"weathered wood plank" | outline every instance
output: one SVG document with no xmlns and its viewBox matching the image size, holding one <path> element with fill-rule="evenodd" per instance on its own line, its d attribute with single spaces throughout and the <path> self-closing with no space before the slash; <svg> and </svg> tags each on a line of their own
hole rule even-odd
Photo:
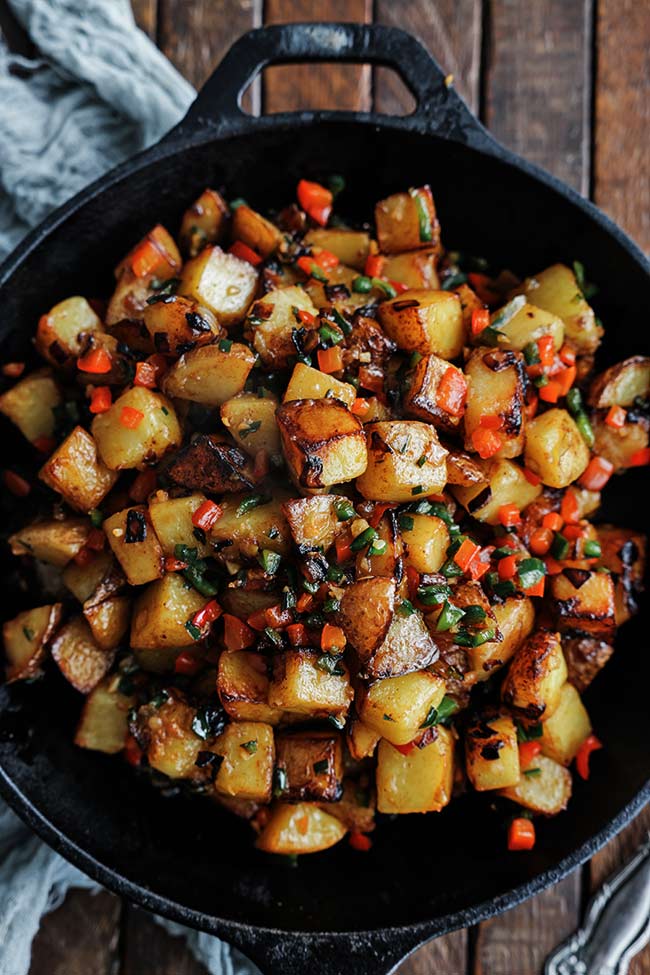
<svg viewBox="0 0 650 975">
<path fill-rule="evenodd" d="M 397 969 L 396 975 L 432 975 L 436 973 L 443 975 L 466 975 L 467 969 L 467 931 L 461 930 L 437 939 L 422 947 Z"/>
<path fill-rule="evenodd" d="M 131 0 L 135 18 L 138 25 L 152 40 L 156 41 L 157 23 L 158 0 Z"/>
<path fill-rule="evenodd" d="M 113 975 L 118 966 L 118 948 L 121 905 L 120 899 L 107 892 L 95 894 L 86 891 L 74 890 L 69 893 L 61 908 L 44 917 L 33 945 L 29 975 Z"/>
<path fill-rule="evenodd" d="M 371 70 L 369 66 L 323 64 L 319 65 L 273 66 L 264 73 L 264 108 L 266 113 L 309 108 L 357 110 L 369 110 L 371 102 Z M 280 23 L 318 20 L 368 22 L 372 19 L 372 0 L 273 0 L 267 0 L 265 7 L 265 23 Z"/>
<path fill-rule="evenodd" d="M 456 88 L 474 110 L 478 110 L 481 42 L 481 0 L 441 0 L 434 4 L 427 0 L 377 0 L 375 18 L 377 22 L 401 28 L 415 35 L 431 52 L 446 73 L 453 75 Z M 382 113 L 399 115 L 410 111 L 413 101 L 396 74 L 388 69 L 379 68 L 375 70 L 374 87 L 374 108 Z"/>
<path fill-rule="evenodd" d="M 123 928 L 126 950 L 120 975 L 185 975 L 208 975 L 205 967 L 194 959 L 182 938 L 172 937 L 146 913 L 130 905 L 126 910 L 126 922 Z"/>
<path fill-rule="evenodd" d="M 494 0 L 490 7 L 485 94 L 485 112 L 487 125 L 500 140 L 530 160 L 536 162 L 587 195 L 590 183 L 591 109 L 591 44 L 592 0 L 537 0 L 534 4 L 521 0 Z"/>
</svg>

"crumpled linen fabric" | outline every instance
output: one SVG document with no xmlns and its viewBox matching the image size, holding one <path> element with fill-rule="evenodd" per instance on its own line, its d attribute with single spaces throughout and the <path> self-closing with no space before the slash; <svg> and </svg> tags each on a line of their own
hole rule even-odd
<svg viewBox="0 0 650 975">
<path fill-rule="evenodd" d="M 40 53 L 37 60 L 12 55 L 0 38 L 0 259 L 5 258 L 25 234 L 52 210 L 115 165 L 156 141 L 182 118 L 196 93 L 134 22 L 129 0 L 8 0 L 13 11 Z M 61 905 L 70 887 L 98 890 L 98 885 L 45 845 L 0 800 L 0 975 L 27 975 L 32 943 L 43 915 Z M 191 951 L 211 975 L 259 975 L 257 968 L 216 937 L 155 917 L 172 935 L 184 937 Z"/>
</svg>

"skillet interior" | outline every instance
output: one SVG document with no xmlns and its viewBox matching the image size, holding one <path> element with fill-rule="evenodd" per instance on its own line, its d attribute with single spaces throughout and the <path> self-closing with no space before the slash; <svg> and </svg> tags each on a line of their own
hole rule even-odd
<svg viewBox="0 0 650 975">
<path fill-rule="evenodd" d="M 537 889 L 589 854 L 584 843 L 614 831 L 611 822 L 650 779 L 647 706 L 650 666 L 645 637 L 649 621 L 647 608 L 619 633 L 617 654 L 585 698 L 605 750 L 595 760 L 591 783 L 578 783 L 567 813 L 539 826 L 537 850 L 526 856 L 507 856 L 500 820 L 472 799 L 462 800 L 440 815 L 381 821 L 371 854 L 360 856 L 343 844 L 331 851 L 302 859 L 297 869 L 253 851 L 248 827 L 204 801 L 163 799 L 122 762 L 74 748 L 71 740 L 81 700 L 55 673 L 39 684 L 0 690 L 0 770 L 52 825 L 69 856 L 69 842 L 86 852 L 85 869 L 95 861 L 143 889 L 196 912 L 193 922 L 208 927 L 218 918 L 285 930 L 356 931 L 426 922 L 431 933 L 471 920 L 472 908 L 489 901 L 488 914 L 515 888 Z M 446 245 L 487 256 L 493 263 L 530 273 L 553 261 L 579 258 L 602 289 L 595 305 L 608 331 L 600 364 L 634 353 L 650 354 L 650 335 L 641 325 L 640 310 L 650 306 L 650 276 L 625 244 L 556 190 L 502 160 L 439 138 L 340 120 L 308 126 L 283 126 L 200 145 L 159 159 L 113 185 L 68 219 L 28 255 L 0 291 L 2 355 L 14 358 L 26 352 L 39 314 L 70 293 L 108 294 L 111 287 L 110 270 L 132 243 L 158 219 L 175 232 L 183 209 L 205 185 L 226 185 L 229 198 L 240 194 L 262 209 L 292 198 L 297 178 L 341 172 L 348 183 L 339 208 L 344 215 L 370 216 L 374 200 L 389 192 L 426 181 L 433 187 Z M 637 470 L 608 488 L 607 517 L 648 531 L 647 474 Z M 16 614 L 18 601 L 34 602 L 37 594 L 17 595 L 6 572 L 1 601 L 3 619 Z M 20 445 L 7 424 L 1 428 L 12 460 Z"/>
</svg>

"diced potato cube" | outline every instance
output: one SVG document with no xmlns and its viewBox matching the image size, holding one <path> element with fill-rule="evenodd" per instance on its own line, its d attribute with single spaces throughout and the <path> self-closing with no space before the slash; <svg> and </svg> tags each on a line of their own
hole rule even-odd
<svg viewBox="0 0 650 975">
<path fill-rule="evenodd" d="M 502 698 L 504 702 L 530 720 L 547 720 L 554 712 L 560 703 L 561 689 L 567 678 L 567 670 L 558 633 L 540 630 L 529 636 L 516 652 L 502 687 Z"/>
<path fill-rule="evenodd" d="M 107 575 L 115 566 L 112 554 L 108 551 L 102 551 L 86 564 L 79 564 L 73 561 L 68 564 L 62 574 L 62 581 L 80 603 L 84 603 L 93 595 Z"/>
<path fill-rule="evenodd" d="M 608 573 L 594 571 L 569 569 L 551 578 L 551 592 L 556 624 L 562 632 L 577 630 L 606 640 L 613 637 L 616 625 L 615 614 L 615 594 L 613 577 Z"/>
<path fill-rule="evenodd" d="M 218 192 L 207 187 L 198 198 L 185 212 L 182 219 L 179 235 L 179 239 L 184 252 L 191 258 L 195 257 L 207 245 L 219 242 L 225 231 L 228 215 L 228 206 Z"/>
<path fill-rule="evenodd" d="M 363 759 L 372 757 L 381 738 L 381 736 L 372 728 L 366 725 L 355 717 L 350 723 L 348 727 L 347 740 L 348 749 L 351 755 L 355 760 L 360 761 Z"/>
<path fill-rule="evenodd" d="M 583 693 L 606 664 L 614 652 L 613 646 L 605 641 L 600 639 L 576 632 L 575 635 L 563 634 L 562 641 L 563 651 L 567 665 L 569 682 L 577 689 L 579 693 Z"/>
<path fill-rule="evenodd" d="M 544 755 L 537 756 L 530 768 L 523 772 L 518 783 L 503 790 L 501 794 L 519 805 L 536 813 L 549 816 L 557 814 L 566 808 L 572 791 L 572 781 L 570 772 Z"/>
<path fill-rule="evenodd" d="M 509 460 L 501 460 L 476 461 L 476 465 L 483 471 L 487 482 L 466 487 L 455 485 L 451 488 L 451 492 L 459 503 L 476 519 L 491 525 L 499 524 L 498 511 L 503 504 L 513 503 L 521 510 L 542 494 L 542 485 L 533 485 L 526 477 L 521 467 Z"/>
<path fill-rule="evenodd" d="M 368 461 L 366 469 L 357 479 L 357 489 L 366 498 L 379 501 L 409 502 L 418 497 L 441 493 L 446 484 L 446 451 L 440 444 L 434 428 L 428 424 L 416 421 L 401 421 L 397 420 L 368 424 L 365 428 L 368 439 Z"/>
<path fill-rule="evenodd" d="M 0 411 L 12 421 L 29 441 L 33 442 L 42 437 L 51 437 L 55 428 L 54 408 L 60 404 L 62 399 L 58 385 L 48 370 L 40 370 L 25 377 L 0 397 Z"/>
<path fill-rule="evenodd" d="M 179 293 L 195 298 L 198 302 L 211 310 L 217 317 L 218 322 L 227 327 L 232 326 L 243 319 L 254 296 L 257 285 L 258 275 L 254 267 L 249 263 L 221 250 L 219 246 L 207 246 L 198 255 L 187 262 L 183 268 Z"/>
<path fill-rule="evenodd" d="M 135 698 L 120 693 L 113 678 L 106 678 L 92 690 L 86 699 L 76 732 L 74 742 L 79 747 L 115 755 L 124 748 L 128 733 L 128 712 L 135 703 Z"/>
<path fill-rule="evenodd" d="M 199 347 L 182 355 L 172 366 L 162 379 L 161 387 L 167 396 L 200 403 L 206 406 L 219 406 L 243 390 L 255 361 L 255 356 L 245 344 L 233 342 L 227 348 L 221 343 Z"/>
<path fill-rule="evenodd" d="M 465 738 L 467 775 L 476 791 L 485 791 L 516 786 L 520 779 L 519 754 L 516 729 L 512 717 L 500 716 L 495 718 L 481 719 L 469 727 Z"/>
<path fill-rule="evenodd" d="M 112 596 L 98 603 L 84 608 L 84 615 L 90 627 L 94 640 L 102 650 L 110 650 L 118 647 L 129 628 L 131 603 L 127 596 Z"/>
<path fill-rule="evenodd" d="M 104 463 L 99 452 L 99 445 L 90 433 L 78 425 L 50 457 L 40 470 L 39 477 L 51 489 L 61 494 L 70 506 L 85 513 L 98 507 L 117 479 L 117 474 Z"/>
<path fill-rule="evenodd" d="M 598 524 L 598 538 L 602 548 L 601 564 L 614 573 L 615 585 L 616 624 L 620 625 L 637 612 L 645 572 L 647 539 L 642 533 L 607 525 Z"/>
<path fill-rule="evenodd" d="M 339 667 L 341 674 L 329 673 L 326 668 L 321 669 L 318 665 L 320 653 L 307 650 L 290 650 L 274 657 L 273 674 L 269 690 L 269 704 L 273 707 L 306 714 L 312 717 L 326 717 L 331 714 L 344 716 L 348 711 L 353 695 L 346 666 L 341 662 Z"/>
<path fill-rule="evenodd" d="M 646 398 L 650 390 L 650 358 L 638 355 L 627 359 L 610 367 L 595 377 L 590 386 L 588 399 L 589 405 L 599 409 L 608 409 L 614 405 L 626 407 L 632 406 L 637 397 Z"/>
<path fill-rule="evenodd" d="M 248 507 L 251 496 L 235 495 L 221 500 L 222 514 L 210 531 L 210 543 L 230 543 L 219 550 L 225 560 L 236 559 L 241 555 L 247 558 L 256 558 L 262 549 L 268 549 L 282 555 L 286 555 L 290 552 L 291 540 L 289 526 L 283 512 L 283 505 L 289 494 L 280 488 L 270 500 L 262 499 L 262 503 Z"/>
<path fill-rule="evenodd" d="M 286 784 L 282 791 L 282 798 L 293 800 L 314 800 L 332 802 L 338 801 L 342 795 L 343 760 L 342 737 L 335 732 L 314 730 L 285 733 L 278 735 L 276 739 L 277 760 L 276 765 L 284 774 L 280 779 Z"/>
<path fill-rule="evenodd" d="M 440 810 L 450 802 L 454 771 L 454 739 L 451 732 L 440 725 L 434 741 L 422 748 L 414 747 L 406 756 L 384 739 L 379 744 L 376 778 L 377 786 L 377 808 L 379 812 L 390 814 L 422 813 Z"/>
<path fill-rule="evenodd" d="M 256 480 L 253 467 L 249 457 L 236 445 L 228 442 L 220 435 L 196 434 L 190 442 L 175 454 L 166 471 L 168 478 L 175 483 L 188 489 L 218 494 L 252 488 Z"/>
<path fill-rule="evenodd" d="M 430 186 L 426 185 L 406 192 L 399 192 L 377 202 L 375 206 L 375 219 L 380 250 L 385 253 L 397 253 L 425 247 L 438 247 L 440 240 L 440 230 Z"/>
<path fill-rule="evenodd" d="M 594 353 L 600 343 L 603 329 L 597 322 L 593 311 L 582 294 L 573 270 L 562 264 L 556 264 L 525 280 L 521 290 L 534 305 L 559 317 L 564 321 L 566 338 L 575 345 L 580 354 Z"/>
<path fill-rule="evenodd" d="M 52 642 L 51 651 L 52 657 L 67 680 L 77 690 L 85 694 L 93 690 L 105 676 L 113 663 L 114 653 L 101 648 L 94 638 L 87 622 L 81 615 L 71 619 L 61 628 Z"/>
<path fill-rule="evenodd" d="M 152 340 L 155 352 L 177 356 L 197 346 L 202 346 L 223 333 L 212 312 L 198 305 L 196 301 L 177 295 L 169 295 L 145 307 L 143 314 L 144 324 Z"/>
<path fill-rule="evenodd" d="M 336 508 L 349 500 L 342 496 L 328 494 L 303 498 L 294 498 L 283 503 L 282 509 L 288 523 L 294 542 L 299 549 L 306 550 L 320 548 L 325 552 L 333 545 L 337 537 L 344 533 L 347 529 L 345 520 L 340 520 Z"/>
<path fill-rule="evenodd" d="M 67 518 L 62 521 L 38 521 L 24 527 L 9 538 L 12 554 L 17 555 L 30 555 L 43 562 L 62 568 L 85 546 L 91 527 L 89 521 L 79 518 Z"/>
<path fill-rule="evenodd" d="M 450 445 L 448 448 L 447 465 L 448 484 L 464 487 L 473 487 L 477 485 L 486 486 L 488 481 L 483 469 L 478 462 L 480 459 Z"/>
<path fill-rule="evenodd" d="M 479 348 L 473 351 L 465 365 L 465 371 L 468 387 L 467 403 L 464 417 L 465 449 L 475 450 L 473 435 L 480 429 L 482 417 L 500 417 L 503 422 L 498 432 L 502 444 L 496 455 L 503 458 L 515 457 L 522 452 L 524 444 L 525 415 L 524 380 L 525 373 L 523 357 L 519 353 L 509 350 Z"/>
<path fill-rule="evenodd" d="M 544 336 L 549 335 L 553 338 L 554 349 L 558 350 L 563 345 L 565 328 L 561 318 L 532 304 L 527 302 L 505 321 L 498 321 L 496 326 L 502 334 L 499 338 L 499 347 L 519 350 L 523 350 L 526 345 Z M 492 320 L 499 319 L 502 309 L 494 313 Z"/>
<path fill-rule="evenodd" d="M 387 334 L 404 350 L 424 354 L 435 354 L 444 359 L 454 359 L 460 354 L 465 340 L 465 332 L 459 296 L 448 290 L 410 289 L 394 299 L 382 302 L 378 312 L 380 321 Z"/>
<path fill-rule="evenodd" d="M 438 676 L 427 671 L 419 671 L 401 676 L 377 681 L 368 687 L 359 689 L 356 703 L 359 716 L 363 722 L 392 744 L 399 745 L 407 744 L 415 738 L 433 708 L 437 708 L 445 694 L 445 682 Z"/>
<path fill-rule="evenodd" d="M 560 764 L 567 766 L 572 762 L 581 746 L 592 730 L 590 719 L 578 692 L 570 683 L 565 683 L 561 690 L 559 703 L 553 714 L 544 724 L 544 731 L 541 741 L 543 753 Z"/>
<path fill-rule="evenodd" d="M 429 248 L 397 254 L 388 255 L 383 266 L 382 275 L 392 281 L 400 283 L 411 289 L 439 289 L 439 278 L 437 270 L 439 257 L 439 251 L 435 248 Z"/>
<path fill-rule="evenodd" d="M 589 463 L 590 455 L 589 450 L 574 420 L 566 410 L 553 408 L 535 417 L 528 423 L 524 455 L 526 467 L 539 476 L 546 485 L 557 488 L 566 487 L 578 478 L 584 471 Z"/>
<path fill-rule="evenodd" d="M 85 298 L 78 296 L 73 296 L 57 304 L 46 314 L 40 317 L 36 334 L 36 347 L 40 354 L 55 366 L 61 366 L 82 353 L 86 339 L 90 334 L 103 331 L 103 326 L 98 316 Z"/>
<path fill-rule="evenodd" d="M 197 772 L 196 763 L 199 751 L 206 749 L 206 744 L 193 730 L 192 725 L 196 715 L 196 709 L 180 698 L 173 692 L 168 692 L 167 697 L 160 706 L 150 704 L 138 710 L 139 737 L 145 741 L 147 758 L 150 767 L 172 778 L 186 779 L 195 777 Z"/>
<path fill-rule="evenodd" d="M 97 443 L 97 447 L 104 464 L 113 471 L 131 468 L 143 469 L 162 457 L 166 452 L 180 443 L 182 438 L 180 426 L 173 406 L 165 397 L 147 388 L 138 386 L 127 390 L 113 404 L 107 412 L 95 416 L 92 425 L 92 433 Z M 136 411 L 143 415 L 140 420 L 130 411 Z"/>
<path fill-rule="evenodd" d="M 295 482 L 304 489 L 314 490 L 352 480 L 365 472 L 368 458 L 365 433 L 361 422 L 342 405 L 335 400 L 325 399 L 298 400 L 281 405 L 276 413 L 285 459 Z"/>
<path fill-rule="evenodd" d="M 266 852 L 284 855 L 293 855 L 318 852 L 329 848 L 339 842 L 347 831 L 342 822 L 333 816 L 319 808 L 316 804 L 302 803 L 293 804 L 279 803 L 272 808 L 270 817 L 256 842 L 257 848 Z"/>
<path fill-rule="evenodd" d="M 222 422 L 236 441 L 251 457 L 256 457 L 261 450 L 271 459 L 278 461 L 281 457 L 281 445 L 279 432 L 275 416 L 278 402 L 274 396 L 266 393 L 262 398 L 255 393 L 242 392 L 222 404 L 220 412 Z"/>
<path fill-rule="evenodd" d="M 646 449 L 650 441 L 648 420 L 643 419 L 635 423 L 628 422 L 621 428 L 614 428 L 607 424 L 606 419 L 607 411 L 603 411 L 591 415 L 591 422 L 594 438 L 593 452 L 611 463 L 619 472 L 633 465 L 633 458 L 635 454 Z"/>
<path fill-rule="evenodd" d="M 62 604 L 58 603 L 28 609 L 3 624 L 2 630 L 6 667 L 6 682 L 35 677 L 40 673 L 40 667 L 44 660 L 47 646 L 62 617 Z"/>
<path fill-rule="evenodd" d="M 350 230 L 336 227 L 338 228 L 317 228 L 309 230 L 305 236 L 305 244 L 311 248 L 316 255 L 319 250 L 326 250 L 336 255 L 342 264 L 354 268 L 359 271 L 363 271 L 369 253 L 370 241 L 369 234 L 365 231 Z"/>
<path fill-rule="evenodd" d="M 197 492 L 184 497 L 170 498 L 163 493 L 161 499 L 155 494 L 151 499 L 149 505 L 149 515 L 155 534 L 165 556 L 174 556 L 176 546 L 182 544 L 197 549 L 197 553 L 201 558 L 209 552 L 209 546 L 195 538 L 192 517 L 197 510 L 206 500 L 205 494 Z"/>
<path fill-rule="evenodd" d="M 486 680 L 498 669 L 508 662 L 532 631 L 535 621 L 535 612 L 531 598 L 521 598 L 509 597 L 502 603 L 494 602 L 491 607 L 496 623 L 497 628 L 503 638 L 501 642 L 489 641 L 476 648 L 467 648 L 467 653 L 471 670 L 475 672 L 478 680 Z"/>
<path fill-rule="evenodd" d="M 465 381 L 462 371 L 437 355 L 425 355 L 419 360 L 414 369 L 404 396 L 403 403 L 405 415 L 432 423 L 444 431 L 453 432 L 459 427 L 464 409 L 464 402 L 452 413 L 439 405 L 439 389 L 444 376 L 451 370 L 453 374 L 457 374 L 457 380 L 464 385 Z"/>
<path fill-rule="evenodd" d="M 318 399 L 326 397 L 332 397 L 341 401 L 350 407 L 356 398 L 357 394 L 355 387 L 318 370 L 302 363 L 297 363 L 287 385 L 283 399 L 283 403 L 303 399 Z"/>
<path fill-rule="evenodd" d="M 211 750 L 223 758 L 214 783 L 216 791 L 226 795 L 268 803 L 271 799 L 275 756 L 275 750 L 273 730 L 268 724 L 258 722 L 246 721 L 228 725 L 223 732 L 216 740 Z"/>
<path fill-rule="evenodd" d="M 253 328 L 253 346 L 265 365 L 280 368 L 286 367 L 298 352 L 291 335 L 303 326 L 298 313 L 303 312 L 313 316 L 317 316 L 317 309 L 308 293 L 300 286 L 294 285 L 289 287 L 276 289 L 267 293 L 252 308 Z"/>
<path fill-rule="evenodd" d="M 140 668 L 149 673 L 154 673 L 158 674 L 175 672 L 175 665 L 177 657 L 183 652 L 183 648 L 171 647 L 166 647 L 162 648 L 138 648 L 133 651 L 135 660 Z"/>
<path fill-rule="evenodd" d="M 232 235 L 234 239 L 242 242 L 251 248 L 264 259 L 268 258 L 277 248 L 282 241 L 283 237 L 281 232 L 276 226 L 261 215 L 243 203 L 234 210 L 232 224 Z"/>
<path fill-rule="evenodd" d="M 136 327 L 128 330 L 133 335 L 138 336 L 138 344 L 143 352 L 153 352 L 148 334 L 142 323 L 143 314 L 146 307 L 148 298 L 154 294 L 151 284 L 151 277 L 137 277 L 130 268 L 125 267 L 118 278 L 115 289 L 109 301 L 105 316 L 105 321 L 112 334 L 122 333 L 126 322 L 134 322 Z"/>
<path fill-rule="evenodd" d="M 403 578 L 403 568 L 405 553 L 405 546 L 398 526 L 397 519 L 392 511 L 388 511 L 381 518 L 376 528 L 377 538 L 370 547 L 366 547 L 357 553 L 355 571 L 358 579 L 368 576 L 379 576 L 397 580 Z M 385 548 L 381 551 L 377 551 L 377 545 L 385 541 Z"/>
<path fill-rule="evenodd" d="M 136 599 L 132 620 L 130 641 L 133 648 L 148 648 L 183 647 L 193 645 L 194 639 L 188 631 L 186 625 L 193 615 L 205 605 L 207 599 L 200 595 L 183 577 L 176 573 L 170 573 L 149 585 Z"/>
<path fill-rule="evenodd" d="M 269 689 L 269 680 L 265 658 L 261 654 L 250 651 L 223 652 L 219 659 L 217 685 L 218 694 L 225 711 L 234 721 L 252 721 L 263 722 L 268 725 L 277 725 L 283 716 L 281 709 L 270 707 L 268 703 Z"/>
<path fill-rule="evenodd" d="M 402 536 L 406 546 L 406 563 L 420 573 L 437 573 L 446 559 L 446 552 L 449 545 L 449 534 L 447 526 L 443 520 L 434 516 L 414 513 L 403 516 L 400 522 Z"/>
<path fill-rule="evenodd" d="M 141 585 L 161 578 L 164 570 L 164 562 L 163 551 L 152 525 L 147 506 L 134 506 L 115 513 L 104 521 L 102 526 L 110 547 L 123 569 L 128 581 L 132 585 Z"/>
</svg>

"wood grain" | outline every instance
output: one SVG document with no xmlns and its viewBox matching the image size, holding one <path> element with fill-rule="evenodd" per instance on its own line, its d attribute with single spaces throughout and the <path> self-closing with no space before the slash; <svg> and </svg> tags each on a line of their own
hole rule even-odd
<svg viewBox="0 0 650 975">
<path fill-rule="evenodd" d="M 130 905 L 126 910 L 126 922 L 124 926 L 124 936 L 127 949 L 119 975 L 207 975 L 207 969 L 193 958 L 182 938 L 172 937 L 146 913 Z"/>
<path fill-rule="evenodd" d="M 157 22 L 158 0 L 132 0 L 132 7 L 135 18 L 138 25 L 152 40 L 156 41 L 157 31 Z"/>
<path fill-rule="evenodd" d="M 95 894 L 86 891 L 72 890 L 59 909 L 44 917 L 33 945 L 29 975 L 113 975 L 118 965 L 118 939 L 121 904 L 119 898 L 105 891 Z"/>
<path fill-rule="evenodd" d="M 377 0 L 375 18 L 377 22 L 401 28 L 413 34 L 429 49 L 445 72 L 453 75 L 456 88 L 474 110 L 478 110 L 479 96 L 481 33 L 481 0 L 440 0 L 434 4 L 427 0 Z M 374 71 L 374 108 L 387 114 L 405 114 L 412 109 L 414 101 L 396 74 L 389 69 L 379 68 Z"/>
<path fill-rule="evenodd" d="M 371 70 L 369 66 L 314 64 L 308 65 L 274 66 L 264 72 L 264 111 L 268 113 L 309 108 L 352 110 L 369 110 L 371 103 Z M 265 22 L 269 24 L 316 20 L 333 21 L 370 22 L 372 15 L 372 0 L 265 0 Z"/>
<path fill-rule="evenodd" d="M 591 109 L 591 48 L 592 0 L 537 0 L 533 4 L 517 0 L 493 0 L 490 6 L 487 43 L 483 46 L 487 56 L 485 92 L 486 122 L 493 133 L 508 146 L 549 170 L 587 195 L 590 183 Z"/>
</svg>

